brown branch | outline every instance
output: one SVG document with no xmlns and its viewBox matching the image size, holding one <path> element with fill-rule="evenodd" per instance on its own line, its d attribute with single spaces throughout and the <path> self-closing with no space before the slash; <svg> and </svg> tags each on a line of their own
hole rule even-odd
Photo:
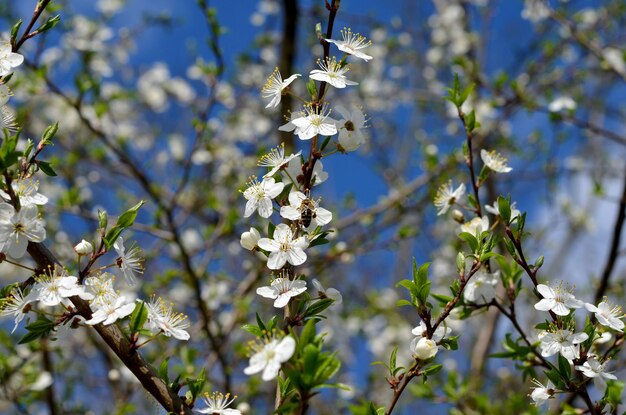
<svg viewBox="0 0 626 415">
<path fill-rule="evenodd" d="M 131 345 L 118 326 L 114 324 L 106 326 L 99 324 L 94 326 L 95 330 L 110 348 L 139 380 L 145 390 L 149 393 L 169 412 L 182 415 L 192 415 L 192 411 L 174 391 L 168 387 L 164 381 L 158 377 L 155 371 Z M 60 263 L 44 244 L 29 242 L 28 247 L 28 252 L 39 268 L 44 269 Z M 91 318 L 92 313 L 87 301 L 76 296 L 70 298 L 80 315 L 87 319 Z"/>
<path fill-rule="evenodd" d="M 279 65 L 280 72 L 286 76 L 292 72 L 296 49 L 295 47 L 296 43 L 298 20 L 298 0 L 283 0 L 283 32 Z M 285 143 L 286 150 L 291 153 L 294 149 L 294 136 L 291 132 L 285 131 L 280 131 L 280 138 L 281 142 Z M 280 112 L 281 116 L 287 115 L 291 109 L 293 99 L 290 94 L 285 94 L 281 100 L 281 108 Z"/>
</svg>

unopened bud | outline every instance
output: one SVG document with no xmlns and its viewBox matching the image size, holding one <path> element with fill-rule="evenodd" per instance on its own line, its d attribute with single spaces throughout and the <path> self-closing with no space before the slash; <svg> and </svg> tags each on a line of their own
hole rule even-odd
<svg viewBox="0 0 626 415">
<path fill-rule="evenodd" d="M 452 216 L 455 221 L 461 224 L 463 224 L 465 221 L 464 215 L 460 210 L 456 209 L 455 208 L 452 212 Z"/>
<path fill-rule="evenodd" d="M 415 357 L 421 360 L 427 360 L 435 356 L 438 351 L 438 346 L 434 340 L 423 337 L 416 343 L 413 353 L 414 357 Z"/>
<path fill-rule="evenodd" d="M 90 255 L 93 251 L 93 247 L 91 243 L 88 242 L 83 239 L 82 241 L 77 244 L 74 248 L 74 251 L 80 256 Z"/>
<path fill-rule="evenodd" d="M 255 249 L 260 238 L 260 233 L 256 229 L 251 227 L 249 231 L 242 233 L 240 241 L 241 246 L 245 249 L 251 251 Z"/>
</svg>

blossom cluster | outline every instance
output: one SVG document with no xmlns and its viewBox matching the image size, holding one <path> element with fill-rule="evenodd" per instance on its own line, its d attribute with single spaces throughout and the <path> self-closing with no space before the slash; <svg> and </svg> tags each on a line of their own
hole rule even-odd
<svg viewBox="0 0 626 415">
<path fill-rule="evenodd" d="M 241 246 L 245 249 L 257 252 L 265 258 L 267 267 L 274 273 L 270 286 L 259 287 L 256 292 L 262 297 L 272 299 L 276 308 L 288 307 L 291 300 L 307 291 L 307 283 L 304 276 L 297 276 L 293 270 L 307 261 L 307 249 L 318 238 L 322 239 L 325 234 L 324 228 L 330 224 L 333 218 L 332 212 L 321 206 L 320 200 L 311 197 L 311 190 L 326 180 L 328 175 L 323 169 L 322 159 L 324 147 L 318 147 L 318 137 L 327 137 L 326 144 L 333 136 L 337 136 L 334 152 L 344 153 L 358 149 L 365 141 L 366 116 L 360 108 L 348 109 L 339 105 L 334 108 L 340 117 L 333 118 L 333 110 L 323 96 L 316 96 L 318 89 L 307 87 L 312 96 L 310 101 L 297 97 L 305 103 L 301 109 L 292 113 L 287 123 L 279 127 L 280 131 L 293 132 L 300 140 L 311 143 L 311 152 L 309 160 L 305 160 L 301 151 L 287 155 L 283 143 L 259 159 L 258 165 L 269 169 L 260 179 L 252 177 L 243 193 L 246 202 L 243 216 L 249 218 L 256 212 L 261 218 L 270 220 L 276 211 L 283 222 L 270 226 L 269 235 L 263 236 L 254 226 L 241 235 Z M 318 67 L 309 72 L 310 85 L 315 81 L 320 82 L 321 92 L 327 87 L 342 89 L 359 84 L 347 78 L 350 67 L 346 60 L 349 55 L 367 62 L 373 58 L 363 51 L 372 44 L 362 36 L 354 33 L 349 29 L 343 29 L 342 40 L 327 39 L 323 40 L 336 46 L 344 55 L 340 58 L 328 56 L 317 61 Z M 254 348 L 249 367 L 244 372 L 248 375 L 263 371 L 262 380 L 269 380 L 276 377 L 282 364 L 291 358 L 295 349 L 295 340 L 289 335 L 280 339 L 271 339 Z M 267 81 L 261 92 L 262 97 L 268 101 L 266 108 L 277 108 L 284 94 L 293 94 L 292 84 L 303 75 L 295 73 L 284 79 L 276 68 Z M 325 290 L 318 280 L 313 280 L 320 298 L 332 298 L 335 304 L 341 303 L 341 294 L 333 288 Z M 313 158 L 313 152 L 320 154 Z"/>
</svg>

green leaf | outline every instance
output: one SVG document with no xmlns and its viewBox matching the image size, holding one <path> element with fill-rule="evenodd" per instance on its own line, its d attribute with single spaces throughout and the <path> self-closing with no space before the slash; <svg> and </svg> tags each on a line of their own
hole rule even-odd
<svg viewBox="0 0 626 415">
<path fill-rule="evenodd" d="M 263 336 L 263 332 L 262 331 L 259 327 L 252 324 L 244 324 L 241 328 L 241 329 L 250 333 L 257 337 L 261 337 Z"/>
<path fill-rule="evenodd" d="M 37 31 L 41 33 L 46 31 L 49 30 L 57 25 L 60 21 L 60 15 L 56 15 L 48 18 L 47 21 L 38 28 Z"/>
<path fill-rule="evenodd" d="M 558 365 L 559 371 L 561 375 L 564 379 L 569 379 L 571 375 L 571 367 L 569 361 L 564 357 L 560 354 L 558 356 Z"/>
<path fill-rule="evenodd" d="M 131 333 L 135 333 L 142 329 L 144 325 L 147 320 L 148 315 L 148 311 L 143 301 L 138 301 L 131 315 L 130 322 L 130 329 Z"/>
<path fill-rule="evenodd" d="M 406 306 L 413 306 L 414 304 L 409 301 L 405 299 L 401 299 L 397 301 L 396 304 L 397 307 Z"/>
<path fill-rule="evenodd" d="M 58 122 L 55 122 L 57 123 L 48 126 L 44 131 L 41 138 L 42 142 L 46 145 L 48 145 L 52 144 L 52 140 L 56 134 L 58 130 Z"/>
<path fill-rule="evenodd" d="M 459 234 L 459 238 L 465 241 L 468 245 L 472 253 L 473 252 L 474 253 L 478 251 L 479 243 L 475 236 L 467 232 L 462 232 Z"/>
<path fill-rule="evenodd" d="M 13 25 L 10 32 L 10 36 L 11 44 L 15 44 L 15 41 L 17 37 L 18 32 L 23 22 L 22 18 Z"/>
<path fill-rule="evenodd" d="M 310 317 L 315 316 L 319 314 L 333 304 L 334 300 L 330 298 L 325 298 L 314 302 L 309 306 L 305 312 L 304 317 Z"/>
<path fill-rule="evenodd" d="M 510 205 L 510 201 L 505 198 L 501 196 L 498 196 L 497 203 L 500 216 L 506 224 L 510 223 L 511 210 Z"/>
<path fill-rule="evenodd" d="M 133 225 L 137 215 L 138 211 L 146 202 L 142 200 L 134 206 L 129 209 L 121 215 L 118 219 L 116 226 L 123 228 L 127 228 Z"/>
<path fill-rule="evenodd" d="M 42 337 L 46 337 L 53 331 L 55 327 L 55 323 L 45 317 L 40 315 L 37 321 L 29 324 L 25 327 L 28 332 L 26 335 L 19 340 L 18 344 L 25 344 L 33 341 Z"/>
<path fill-rule="evenodd" d="M 56 172 L 54 171 L 49 162 L 41 161 L 37 160 L 36 163 L 38 167 L 42 172 L 48 176 L 57 176 Z"/>
<path fill-rule="evenodd" d="M 274 232 L 276 227 L 271 221 L 269 222 L 268 223 L 268 229 L 267 227 L 268 238 L 271 239 L 273 238 Z"/>
<path fill-rule="evenodd" d="M 433 375 L 441 371 L 443 367 L 443 365 L 441 364 L 432 364 L 425 368 L 422 372 L 423 375 Z"/>
<path fill-rule="evenodd" d="M 157 373 L 158 377 L 160 378 L 168 384 L 170 383 L 169 379 L 168 368 L 169 361 L 169 357 L 168 357 L 163 360 L 159 366 Z"/>
</svg>

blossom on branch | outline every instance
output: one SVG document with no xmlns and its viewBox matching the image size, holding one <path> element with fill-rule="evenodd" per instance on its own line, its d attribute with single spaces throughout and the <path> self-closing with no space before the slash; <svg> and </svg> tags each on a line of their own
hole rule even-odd
<svg viewBox="0 0 626 415">
<path fill-rule="evenodd" d="M 257 242 L 260 248 L 270 252 L 267 265 L 269 269 L 277 270 L 282 268 L 287 262 L 295 266 L 300 265 L 306 261 L 307 256 L 304 250 L 308 245 L 306 238 L 302 236 L 295 239 L 292 231 L 288 225 L 280 223 L 274 230 L 273 239 L 266 238 L 262 238 Z"/>
<path fill-rule="evenodd" d="M 238 396 L 234 396 L 231 400 L 229 393 L 223 394 L 218 392 L 214 392 L 210 394 L 207 391 L 202 398 L 207 407 L 203 409 L 195 409 L 195 411 L 202 414 L 219 415 L 241 415 L 241 412 L 239 410 L 227 408 Z"/>
<path fill-rule="evenodd" d="M 318 226 L 322 226 L 328 224 L 332 219 L 332 213 L 329 211 L 319 206 L 319 202 L 308 198 L 303 192 L 295 191 L 290 193 L 288 197 L 290 205 L 281 207 L 280 214 L 283 218 L 295 221 L 304 221 L 306 215 L 310 219 L 309 223 L 302 223 L 303 227 L 309 230 L 313 230 Z"/>
<path fill-rule="evenodd" d="M 127 252 L 125 248 L 123 238 L 119 236 L 113 246 L 118 255 L 117 262 L 118 267 L 121 269 L 126 281 L 130 285 L 134 285 L 136 281 L 136 274 L 143 274 L 143 261 L 141 248 L 133 244 Z"/>
<path fill-rule="evenodd" d="M 448 180 L 448 182 L 440 186 L 437 192 L 434 200 L 434 204 L 437 208 L 437 216 L 441 215 L 447 212 L 450 207 L 455 204 L 458 203 L 465 193 L 465 184 L 460 184 L 455 190 L 452 186 L 452 182 Z"/>
<path fill-rule="evenodd" d="M 21 258 L 25 254 L 29 241 L 36 242 L 42 242 L 46 237 L 46 233 L 43 222 L 40 218 L 38 210 L 35 205 L 29 205 L 16 212 L 12 205 L 5 203 L 0 203 L 0 250 L 10 256 L 16 258 Z"/>
<path fill-rule="evenodd" d="M 295 154 L 292 154 L 286 157 L 284 153 L 284 143 L 281 143 L 278 147 L 274 148 L 268 153 L 261 157 L 258 163 L 258 166 L 270 168 L 270 171 L 263 176 L 263 178 L 268 178 L 273 176 L 281 169 L 288 165 L 290 161 L 297 157 L 301 156 L 301 151 L 299 151 Z"/>
<path fill-rule="evenodd" d="M 162 333 L 166 336 L 175 338 L 181 340 L 187 340 L 191 337 L 185 329 L 191 326 L 187 316 L 181 313 L 175 313 L 173 310 L 173 304 L 166 304 L 162 298 L 152 297 L 151 301 L 145 304 L 148 311 L 148 321 L 150 322 L 151 328 L 155 333 Z"/>
<path fill-rule="evenodd" d="M 566 290 L 560 285 L 553 288 L 543 284 L 538 284 L 536 288 L 537 290 L 544 298 L 535 304 L 534 308 L 540 311 L 551 311 L 560 316 L 565 316 L 570 313 L 570 309 L 574 308 L 575 309 L 583 306 L 583 302 L 575 298 L 575 296 Z"/>
<path fill-rule="evenodd" d="M 259 182 L 254 176 L 249 183 L 249 187 L 243 192 L 243 195 L 247 200 L 245 208 L 244 217 L 250 217 L 254 212 L 258 210 L 260 216 L 264 218 L 269 218 L 272 214 L 273 211 L 272 200 L 282 192 L 284 188 L 284 184 L 281 182 L 276 183 L 272 177 L 264 178 L 262 182 Z"/>
<path fill-rule="evenodd" d="M 304 111 L 300 113 L 301 116 L 292 119 L 291 122 L 295 127 L 294 133 L 302 140 L 308 140 L 318 135 L 329 136 L 337 134 L 336 121 L 329 117 L 331 110 L 326 104 L 320 108 L 315 108 L 309 105 L 304 107 Z"/>
<path fill-rule="evenodd" d="M 276 67 L 268 79 L 261 92 L 264 99 L 270 99 L 269 103 L 267 104 L 265 108 L 276 108 L 280 103 L 283 92 L 296 78 L 302 76 L 299 74 L 295 74 L 284 80 L 283 80 L 278 68 Z"/>
<path fill-rule="evenodd" d="M 306 291 L 306 281 L 302 280 L 291 280 L 286 277 L 280 277 L 273 280 L 270 286 L 266 286 L 257 288 L 256 293 L 261 296 L 267 298 L 274 299 L 274 307 L 278 308 L 282 308 L 286 306 L 292 297 L 297 296 Z"/>
<path fill-rule="evenodd" d="M 290 336 L 285 336 L 280 342 L 276 339 L 272 340 L 268 343 L 259 347 L 254 347 L 255 353 L 251 356 L 249 366 L 244 369 L 245 375 L 250 375 L 258 373 L 262 371 L 262 379 L 265 381 L 273 380 L 277 376 L 282 364 L 291 358 L 295 351 L 296 341 Z"/>
<path fill-rule="evenodd" d="M 624 322 L 621 319 L 625 316 L 620 306 L 611 306 L 605 298 L 603 301 L 599 303 L 597 307 L 594 305 L 589 303 L 585 303 L 585 307 L 589 312 L 593 312 L 598 322 L 604 326 L 611 328 L 617 331 L 622 332 L 625 326 Z"/>
<path fill-rule="evenodd" d="M 559 329 L 552 331 L 547 331 L 541 332 L 539 336 L 541 352 L 542 357 L 548 357 L 559 353 L 568 360 L 571 361 L 580 357 L 580 343 L 581 343 L 588 339 L 588 335 L 583 332 L 574 333 L 569 330 Z"/>
<path fill-rule="evenodd" d="M 357 85 L 359 83 L 351 81 L 346 78 L 345 73 L 349 71 L 349 65 L 341 62 L 338 62 L 334 56 L 331 60 L 327 58 L 326 61 L 318 60 L 318 66 L 322 69 L 315 69 L 311 71 L 309 76 L 310 78 L 318 81 L 325 82 L 336 88 L 345 88 L 346 86 Z"/>
<path fill-rule="evenodd" d="M 491 170 L 498 173 L 508 173 L 513 170 L 507 164 L 508 159 L 499 154 L 494 151 L 489 151 L 482 149 L 480 153 L 483 163 Z"/>
<path fill-rule="evenodd" d="M 328 42 L 336 45 L 339 50 L 348 54 L 367 61 L 371 60 L 372 56 L 365 54 L 362 50 L 372 45 L 372 43 L 358 33 L 353 33 L 351 29 L 345 28 L 341 30 L 343 40 L 324 39 Z"/>
<path fill-rule="evenodd" d="M 21 65 L 24 61 L 24 57 L 20 54 L 13 52 L 10 42 L 6 41 L 0 41 L 0 78 L 10 74 L 13 70 L 15 68 Z"/>
</svg>

